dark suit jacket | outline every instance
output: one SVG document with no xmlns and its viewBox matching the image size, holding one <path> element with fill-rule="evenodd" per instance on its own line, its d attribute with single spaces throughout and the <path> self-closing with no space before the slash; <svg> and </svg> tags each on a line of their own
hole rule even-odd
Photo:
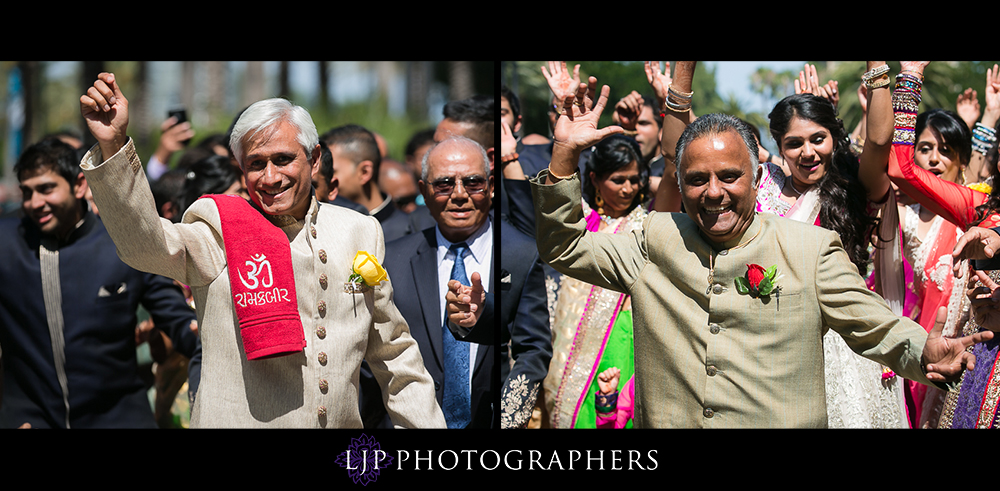
<svg viewBox="0 0 1000 491">
<path fill-rule="evenodd" d="M 499 222 L 502 239 L 500 273 L 494 283 L 493 292 L 500 291 L 501 359 L 501 415 L 502 427 L 522 427 L 530 418 L 541 384 L 546 376 L 552 355 L 551 335 L 544 275 L 534 240 L 517 231 L 515 227 L 502 218 Z M 487 305 L 483 315 L 473 331 L 481 328 L 480 324 L 495 322 Z M 507 346 L 508 341 L 514 364 L 510 366 Z"/>
<path fill-rule="evenodd" d="M 138 271 L 124 264 L 116 253 L 116 247 L 101 221 L 89 211 L 81 226 L 59 245 L 59 282 L 62 305 L 66 381 L 68 385 L 69 420 L 71 428 L 156 428 L 144 383 L 137 371 L 135 335 L 137 308 L 141 305 L 149 312 L 156 326 L 169 335 L 176 349 L 187 357 L 193 354 L 197 337 L 189 327 L 196 314 L 186 304 L 181 290 L 168 278 Z M 38 249 L 43 235 L 29 219 L 6 218 L 0 221 L 0 250 L 5 254 L 0 266 L 0 279 L 7 284 L 0 295 L 0 344 L 2 351 L 3 376 L 0 427 L 14 428 L 26 422 L 34 428 L 61 428 L 66 426 L 66 410 L 48 327 Z"/>
<path fill-rule="evenodd" d="M 398 238 L 421 230 L 422 229 L 416 228 L 406 212 L 398 209 L 385 193 L 382 193 L 383 199 L 388 200 L 387 205 L 373 215 L 379 222 L 383 228 L 384 242 L 388 243 Z"/>
<path fill-rule="evenodd" d="M 418 343 L 425 366 L 434 381 L 438 403 L 442 404 L 444 375 L 441 316 L 437 280 L 437 265 L 435 228 L 429 228 L 417 233 L 408 235 L 387 244 L 384 266 L 394 286 L 394 303 L 408 323 L 411 335 Z M 495 427 L 493 405 L 495 397 L 495 380 L 498 375 L 495 345 L 479 345 L 475 365 L 472 369 L 471 406 L 472 420 L 468 428 L 486 428 Z M 365 404 L 370 402 L 371 396 L 366 396 Z"/>
</svg>

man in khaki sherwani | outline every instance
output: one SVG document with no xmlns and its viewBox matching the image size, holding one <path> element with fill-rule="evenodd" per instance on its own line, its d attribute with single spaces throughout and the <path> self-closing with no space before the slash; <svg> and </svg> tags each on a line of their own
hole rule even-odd
<svg viewBox="0 0 1000 491">
<path fill-rule="evenodd" d="M 651 213 L 640 232 L 618 235 L 586 232 L 575 163 L 581 150 L 622 129 L 595 127 L 606 102 L 608 86 L 594 105 L 596 81 L 592 76 L 589 88 L 583 83 L 575 97 L 569 97 L 556 126 L 552 162 L 532 183 L 538 221 L 539 254 L 557 270 L 586 282 L 632 295 L 634 323 L 636 427 L 826 427 L 822 336 L 828 328 L 840 333 L 856 353 L 885 364 L 904 377 L 927 384 L 955 381 L 963 368 L 975 362 L 965 347 L 992 337 L 992 333 L 957 339 L 940 338 L 941 324 L 929 335 L 913 321 L 893 315 L 884 300 L 868 290 L 834 232 L 767 214 L 755 213 L 758 146 L 748 128 L 736 119 L 721 115 L 704 115 L 689 126 L 678 145 L 679 179 L 686 213 Z M 775 268 L 775 290 L 754 292 L 736 286 L 748 277 L 749 264 Z M 756 275 L 751 273 L 748 280 L 756 286 Z"/>
<path fill-rule="evenodd" d="M 315 202 L 310 177 L 321 159 L 317 132 L 306 110 L 279 99 L 258 102 L 248 108 L 234 127 L 231 147 L 244 172 L 253 207 L 288 236 L 297 305 L 288 306 L 298 312 L 305 334 L 305 347 L 300 352 L 273 358 L 247 360 L 235 306 L 218 208 L 212 199 L 201 199 L 190 207 L 180 225 L 158 218 L 146 178 L 131 141 L 127 138 L 128 104 L 111 74 L 103 73 L 81 99 L 81 111 L 98 143 L 80 163 L 120 257 L 136 269 L 165 275 L 193 287 L 203 349 L 202 378 L 192 414 L 193 427 L 296 427 L 361 428 L 357 385 L 362 358 L 367 359 L 382 388 L 384 403 L 395 425 L 406 427 L 445 427 L 445 422 L 435 397 L 434 386 L 406 324 L 393 303 L 390 281 L 361 293 L 344 292 L 355 254 L 364 250 L 383 260 L 384 248 L 381 226 L 375 219 L 335 206 Z"/>
</svg>

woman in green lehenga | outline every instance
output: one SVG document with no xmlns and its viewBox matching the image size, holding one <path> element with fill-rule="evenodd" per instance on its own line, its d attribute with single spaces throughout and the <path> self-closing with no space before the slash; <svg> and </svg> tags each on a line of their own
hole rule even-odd
<svg viewBox="0 0 1000 491">
<path fill-rule="evenodd" d="M 617 366 L 621 371 L 620 380 L 624 383 L 632 376 L 634 365 L 631 306 L 630 297 L 618 292 L 608 290 L 563 276 L 556 301 L 552 328 L 554 353 L 544 385 L 544 406 L 546 414 L 542 426 L 556 428 L 592 428 L 596 427 L 595 394 L 598 390 L 597 375 L 608 368 Z M 612 135 L 597 144 L 587 164 L 584 187 L 584 214 L 587 218 L 587 229 L 592 232 L 626 234 L 640 228 L 647 214 L 642 204 L 649 193 L 649 167 L 643 162 L 639 145 L 628 136 Z"/>
</svg>

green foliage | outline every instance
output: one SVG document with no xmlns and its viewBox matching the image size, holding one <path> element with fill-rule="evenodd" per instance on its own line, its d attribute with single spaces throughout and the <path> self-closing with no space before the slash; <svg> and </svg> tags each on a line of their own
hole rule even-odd
<svg viewBox="0 0 1000 491">
<path fill-rule="evenodd" d="M 735 277 L 735 286 L 737 290 L 740 294 L 749 294 L 751 290 L 749 283 L 745 277 Z"/>
<path fill-rule="evenodd" d="M 506 62 L 504 83 L 510 87 L 515 76 L 517 81 L 517 94 L 520 100 L 523 122 L 522 134 L 538 133 L 546 136 L 550 135 L 549 129 L 548 110 L 551 104 L 552 95 L 541 71 L 542 66 L 548 66 L 546 61 L 521 61 L 519 62 Z M 634 90 L 644 97 L 653 97 L 653 91 L 646 78 L 643 61 L 566 61 L 567 69 L 572 71 L 575 64 L 580 64 L 580 78 L 585 84 L 591 74 L 597 78 L 599 91 L 602 85 L 608 85 L 610 89 L 607 107 L 601 117 L 600 126 L 611 125 L 611 116 L 615 104 Z M 715 75 L 715 70 L 702 63 L 697 65 L 693 85 L 694 94 L 692 103 L 698 114 L 721 111 L 736 106 L 735 101 L 723 101 L 717 93 Z"/>
</svg>

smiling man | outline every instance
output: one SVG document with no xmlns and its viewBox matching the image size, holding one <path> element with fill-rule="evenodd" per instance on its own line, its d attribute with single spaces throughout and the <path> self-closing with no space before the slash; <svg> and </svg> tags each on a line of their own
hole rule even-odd
<svg viewBox="0 0 1000 491">
<path fill-rule="evenodd" d="M 200 385 L 191 420 L 192 427 L 274 427 L 361 428 L 357 382 L 362 359 L 366 359 L 386 395 L 386 407 L 394 425 L 406 427 L 444 427 L 444 419 L 434 396 L 434 387 L 405 321 L 392 302 L 393 286 L 388 280 L 368 286 L 348 283 L 355 258 L 361 251 L 381 260 L 384 248 L 381 228 L 374 218 L 315 200 L 310 178 L 320 165 L 321 151 L 317 131 L 308 111 L 283 99 L 269 99 L 249 105 L 233 127 L 230 146 L 245 175 L 250 201 L 237 197 L 209 196 L 194 202 L 178 225 L 157 218 L 148 186 L 131 140 L 127 137 L 128 103 L 111 74 L 103 73 L 81 99 L 81 110 L 97 143 L 81 162 L 121 258 L 139 270 L 155 271 L 191 286 L 197 307 L 203 354 Z"/>
<path fill-rule="evenodd" d="M 434 382 L 449 428 L 488 428 L 496 424 L 493 408 L 497 370 L 493 345 L 456 341 L 450 329 L 446 327 L 445 302 L 449 279 L 457 279 L 467 286 L 478 278 L 484 286 L 490 284 L 493 268 L 493 230 L 490 209 L 493 184 L 488 157 L 480 144 L 463 136 L 449 136 L 426 152 L 422 166 L 422 178 L 419 184 L 430 214 L 436 222 L 435 226 L 388 243 L 386 247 L 386 269 L 397 282 L 396 303 L 409 324 Z M 462 278 L 453 277 L 461 270 Z"/>
<path fill-rule="evenodd" d="M 156 327 L 169 335 L 175 349 L 188 357 L 192 356 L 197 338 L 190 328 L 195 314 L 187 307 L 181 290 L 166 278 L 138 271 L 121 262 L 101 220 L 87 208 L 87 181 L 79 170 L 76 149 L 52 137 L 28 147 L 13 168 L 20 182 L 23 217 L 0 220 L 0 250 L 4 251 L 4 260 L 0 262 L 0 280 L 9 286 L 0 293 L 0 341 L 3 370 L 0 428 L 14 428 L 26 423 L 33 428 L 156 428 L 144 383 L 137 370 L 136 349 L 137 308 L 142 305 L 149 311 Z"/>
<path fill-rule="evenodd" d="M 992 333 L 956 339 L 940 338 L 944 316 L 930 335 L 911 320 L 895 316 L 883 299 L 869 291 L 832 231 L 754 211 L 759 162 L 757 145 L 751 130 L 739 119 L 719 114 L 702 115 L 685 129 L 676 147 L 677 170 L 685 213 L 651 213 L 641 230 L 628 234 L 587 233 L 581 203 L 577 160 L 579 152 L 610 135 L 624 131 L 620 127 L 596 128 L 610 88 L 604 86 L 597 101 L 595 77 L 564 104 L 554 132 L 555 142 L 551 165 L 531 182 L 539 219 L 537 236 L 540 256 L 557 270 L 588 283 L 629 294 L 633 304 L 635 348 L 635 421 L 637 427 L 827 427 L 822 336 L 830 328 L 843 336 L 856 353 L 885 364 L 906 378 L 927 384 L 956 380 L 962 369 L 975 361 L 964 348 L 992 337 Z"/>
</svg>

